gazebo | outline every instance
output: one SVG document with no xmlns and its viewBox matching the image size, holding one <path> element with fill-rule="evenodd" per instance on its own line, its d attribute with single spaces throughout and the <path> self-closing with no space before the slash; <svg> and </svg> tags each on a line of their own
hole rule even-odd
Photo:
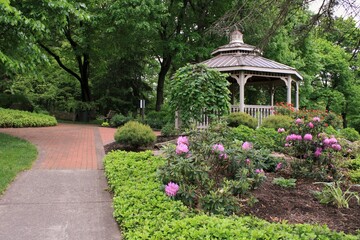
<svg viewBox="0 0 360 240">
<path fill-rule="evenodd" d="M 260 125 L 263 118 L 267 117 L 273 113 L 274 99 L 274 95 L 278 86 L 286 86 L 287 90 L 287 103 L 292 103 L 292 87 L 295 87 L 295 108 L 299 108 L 299 82 L 303 79 L 296 69 L 269 59 L 262 57 L 262 52 L 254 46 L 243 43 L 243 34 L 237 30 L 230 35 L 230 43 L 220 47 L 211 53 L 214 57 L 201 63 L 211 68 L 215 68 L 221 72 L 230 74 L 229 81 L 233 84 L 230 88 L 232 95 L 231 112 L 245 112 L 257 118 Z M 269 100 L 270 105 L 245 105 L 245 88 L 249 85 L 267 87 L 271 96 Z M 239 96 L 237 101 L 237 95 Z"/>
</svg>

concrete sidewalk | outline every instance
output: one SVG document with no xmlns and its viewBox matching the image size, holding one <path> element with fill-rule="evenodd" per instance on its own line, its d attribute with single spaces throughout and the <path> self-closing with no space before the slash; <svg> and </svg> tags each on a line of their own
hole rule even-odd
<svg viewBox="0 0 360 240">
<path fill-rule="evenodd" d="M 26 139 L 37 146 L 39 153 L 38 159 L 31 170 L 21 173 L 0 199 L 0 240 L 66 240 L 81 240 L 85 239 L 106 240 L 121 239 L 121 235 L 116 223 L 112 216 L 111 195 L 107 190 L 107 185 L 102 168 L 102 160 L 104 156 L 103 145 L 112 141 L 115 129 L 101 128 L 89 125 L 61 124 L 55 127 L 10 129 L 0 129 L 0 132 L 6 133 Z"/>
</svg>

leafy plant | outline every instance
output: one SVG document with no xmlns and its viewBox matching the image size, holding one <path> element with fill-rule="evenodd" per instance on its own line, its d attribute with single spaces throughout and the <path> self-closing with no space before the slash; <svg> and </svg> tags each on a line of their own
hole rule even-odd
<svg viewBox="0 0 360 240">
<path fill-rule="evenodd" d="M 340 130 L 340 135 L 346 139 L 353 142 L 356 141 L 360 140 L 360 135 L 358 131 L 357 131 L 353 128 L 345 128 Z"/>
<path fill-rule="evenodd" d="M 284 188 L 294 188 L 296 186 L 296 182 L 297 180 L 292 178 L 288 179 L 282 178 L 284 177 L 280 177 L 278 178 L 274 178 L 272 182 L 272 183 Z"/>
<path fill-rule="evenodd" d="M 360 169 L 355 170 L 349 171 L 349 175 L 350 179 L 353 183 L 360 183 Z"/>
<path fill-rule="evenodd" d="M 161 134 L 164 136 L 169 136 L 176 135 L 177 133 L 177 129 L 176 131 L 175 127 L 173 123 L 166 123 L 161 130 Z"/>
<path fill-rule="evenodd" d="M 101 126 L 104 127 L 109 127 L 111 125 L 107 122 L 102 122 Z"/>
<path fill-rule="evenodd" d="M 119 114 L 115 114 L 110 120 L 110 126 L 114 127 L 118 127 L 122 126 L 126 123 L 134 119 L 130 116 L 126 116 L 120 113 Z"/>
<path fill-rule="evenodd" d="M 261 126 L 261 127 L 270 128 L 277 130 L 280 128 L 285 128 L 283 129 L 287 130 L 290 128 L 292 121 L 293 123 L 293 118 L 289 117 L 291 116 L 283 115 L 272 115 L 264 119 L 263 120 Z"/>
<path fill-rule="evenodd" d="M 52 116 L 47 115 L 28 112 L 24 111 L 0 108 L 0 127 L 13 127 L 17 128 L 26 127 L 34 127 L 53 126 L 57 124 L 57 123 L 56 119 Z"/>
<path fill-rule="evenodd" d="M 359 193 L 350 191 L 350 186 L 347 190 L 343 191 L 341 187 L 341 183 L 342 182 L 339 181 L 335 182 L 319 182 L 315 184 L 323 184 L 324 186 L 323 190 L 321 191 L 314 191 L 313 193 L 316 198 L 323 204 L 331 204 L 335 205 L 339 208 L 349 208 L 349 201 L 354 197 L 357 201 L 359 205 L 360 203 L 360 199 L 358 194 Z"/>
<path fill-rule="evenodd" d="M 243 112 L 237 112 L 229 114 L 226 118 L 226 122 L 227 121 L 229 127 L 237 127 L 243 125 L 248 127 L 254 129 L 257 127 L 258 123 L 256 119 L 248 114 Z"/>
<path fill-rule="evenodd" d="M 138 148 L 142 146 L 148 146 L 154 143 L 156 139 L 156 137 L 154 133 L 151 128 L 147 125 L 145 125 L 135 121 L 132 121 L 128 122 L 123 126 L 117 129 L 115 133 L 114 137 L 116 141 L 123 144 L 134 148 Z"/>
<path fill-rule="evenodd" d="M 199 64 L 193 65 L 189 64 L 177 70 L 174 76 L 172 89 L 171 87 L 169 106 L 172 112 L 178 111 L 182 123 L 185 127 L 191 125 L 192 122 L 197 121 L 202 122 L 202 117 L 205 113 L 212 121 L 223 115 L 229 113 L 230 92 L 228 88 L 229 83 L 226 79 L 227 75 L 223 74 L 216 70 L 208 68 L 204 65 Z"/>
<path fill-rule="evenodd" d="M 255 130 L 249 127 L 244 125 L 240 125 L 240 126 L 231 129 L 232 133 L 233 138 L 240 141 L 245 141 L 254 142 L 255 138 Z"/>
</svg>

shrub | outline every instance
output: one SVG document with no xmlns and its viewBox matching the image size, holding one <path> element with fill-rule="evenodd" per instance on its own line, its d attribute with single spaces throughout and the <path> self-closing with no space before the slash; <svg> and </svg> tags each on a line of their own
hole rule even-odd
<svg viewBox="0 0 360 240">
<path fill-rule="evenodd" d="M 254 139 L 255 134 L 255 130 L 249 127 L 244 125 L 240 125 L 240 126 L 231 129 L 234 139 L 241 141 L 245 141 L 254 142 L 255 138 Z"/>
<path fill-rule="evenodd" d="M 355 183 L 359 184 L 360 182 L 360 169 L 355 170 L 349 171 L 349 175 L 350 179 L 353 183 Z"/>
<path fill-rule="evenodd" d="M 123 126 L 117 129 L 114 136 L 116 142 L 135 148 L 143 147 L 148 146 L 154 143 L 156 139 L 156 137 L 154 133 L 151 128 L 147 125 L 145 125 L 135 121 L 131 121 L 129 122 L 128 122 Z"/>
<path fill-rule="evenodd" d="M 324 123 L 328 125 L 328 126 L 332 126 L 336 129 L 341 129 L 343 125 L 343 123 L 342 118 L 338 115 L 332 112 L 330 112 L 325 116 L 324 121 Z"/>
<path fill-rule="evenodd" d="M 227 116 L 226 119 L 227 122 L 229 127 L 237 127 L 241 125 L 247 126 L 248 127 L 254 129 L 257 127 L 257 120 L 248 114 L 243 112 L 235 112 L 237 113 L 232 113 Z"/>
<path fill-rule="evenodd" d="M 332 126 L 329 126 L 325 128 L 324 131 L 326 134 L 330 135 L 339 136 L 339 132 Z"/>
<path fill-rule="evenodd" d="M 167 112 L 165 111 L 161 111 L 159 112 L 155 111 L 151 111 L 147 113 L 145 117 L 145 123 L 154 129 L 162 129 L 166 124 L 168 122 L 171 120 L 171 117 L 169 117 Z"/>
<path fill-rule="evenodd" d="M 175 127 L 173 123 L 166 123 L 162 129 L 161 130 L 161 134 L 164 136 L 170 136 L 177 135 L 177 129 L 176 131 Z"/>
<path fill-rule="evenodd" d="M 302 224 L 288 224 L 284 221 L 281 223 L 270 223 L 264 220 L 252 217 L 238 217 L 236 216 L 226 217 L 219 215 L 206 215 L 201 212 L 197 214 L 191 212 L 179 201 L 173 201 L 173 197 L 167 197 L 160 187 L 161 183 L 157 177 L 156 172 L 159 167 L 165 164 L 166 160 L 158 157 L 154 157 L 150 151 L 140 153 L 136 153 L 120 151 L 115 151 L 108 154 L 104 160 L 105 173 L 110 187 L 114 194 L 113 204 L 114 210 L 114 217 L 119 224 L 124 238 L 128 240 L 137 239 L 247 239 L 297 239 L 301 240 L 310 239 L 334 239 L 353 240 L 358 239 L 358 236 L 348 235 L 331 231 L 325 226 Z"/>
<path fill-rule="evenodd" d="M 283 129 L 287 130 L 290 128 L 292 121 L 293 123 L 293 118 L 290 117 L 285 115 L 272 115 L 264 119 L 263 120 L 261 126 L 262 127 L 268 128 L 272 128 L 276 130 L 280 128 L 285 128 Z"/>
<path fill-rule="evenodd" d="M 28 111 L 32 111 L 34 110 L 34 106 L 26 96 L 18 94 L 0 94 L 0 108 L 6 108 L 19 110 Z"/>
<path fill-rule="evenodd" d="M 341 129 L 340 131 L 340 135 L 346 139 L 353 142 L 356 141 L 360 140 L 360 134 L 353 128 L 344 128 L 346 129 Z"/>
<path fill-rule="evenodd" d="M 281 145 L 282 147 L 283 136 L 285 136 L 285 134 L 280 133 L 272 128 L 268 128 L 262 127 L 255 130 L 254 145 L 256 149 L 266 148 L 272 150 L 278 150 Z"/>
<path fill-rule="evenodd" d="M 110 120 L 110 126 L 114 127 L 118 127 L 122 126 L 126 123 L 134 119 L 130 116 L 126 116 L 120 113 L 121 114 L 115 114 Z"/>
<path fill-rule="evenodd" d="M 296 181 L 298 180 L 294 179 L 290 178 L 291 179 L 286 179 L 282 177 L 278 177 L 280 178 L 274 178 L 272 182 L 274 184 L 284 188 L 294 188 L 296 185 Z"/>
<path fill-rule="evenodd" d="M 18 110 L 6 109 L 0 108 L 0 127 L 6 128 L 11 127 L 17 128 L 26 127 L 34 127 L 53 126 L 57 124 L 57 122 L 55 118 L 47 115 L 34 113 Z"/>
</svg>

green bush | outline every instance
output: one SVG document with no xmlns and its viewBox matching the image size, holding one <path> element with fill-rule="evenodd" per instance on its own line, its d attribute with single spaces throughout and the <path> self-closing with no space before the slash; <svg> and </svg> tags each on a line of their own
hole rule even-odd
<svg viewBox="0 0 360 240">
<path fill-rule="evenodd" d="M 51 116 L 47 115 L 34 113 L 18 110 L 6 109 L 0 108 L 0 127 L 4 128 L 15 127 L 13 128 L 30 127 L 37 127 L 52 126 L 57 125 L 57 122 L 55 118 Z"/>
<path fill-rule="evenodd" d="M 274 178 L 272 182 L 274 184 L 284 188 L 293 188 L 297 185 L 296 184 L 297 179 L 289 178 L 291 179 L 286 179 L 282 177 L 278 177 L 280 178 Z"/>
<path fill-rule="evenodd" d="M 249 127 L 244 125 L 240 125 L 240 126 L 231 129 L 234 139 L 241 141 L 245 141 L 254 142 L 255 138 L 255 130 Z"/>
<path fill-rule="evenodd" d="M 117 129 L 114 136 L 116 142 L 135 148 L 143 147 L 148 146 L 154 143 L 156 139 L 156 137 L 152 129 L 147 125 L 145 125 L 135 121 L 129 121 L 123 126 Z"/>
<path fill-rule="evenodd" d="M 358 132 L 353 128 L 344 128 L 346 129 L 341 129 L 340 131 L 340 135 L 346 139 L 353 142 L 356 141 L 360 140 L 360 136 L 359 132 Z"/>
<path fill-rule="evenodd" d="M 360 184 L 360 169 L 357 170 L 349 171 L 349 176 L 351 181 L 354 183 Z"/>
<path fill-rule="evenodd" d="M 332 126 L 336 129 L 341 129 L 343 125 L 343 123 L 342 118 L 338 115 L 332 112 L 330 112 L 325 116 L 324 121 L 328 126 Z"/>
<path fill-rule="evenodd" d="M 164 136 L 170 136 L 177 135 L 177 129 L 176 131 L 175 127 L 173 123 L 167 123 L 162 127 L 161 132 L 161 134 Z"/>
<path fill-rule="evenodd" d="M 119 224 L 124 238 L 128 240 L 137 239 L 250 239 L 296 239 L 300 240 L 317 239 L 327 239 L 331 240 L 340 239 L 346 239 L 353 240 L 358 239 L 358 236 L 348 235 L 331 231 L 325 226 L 302 224 L 287 224 L 285 221 L 281 223 L 272 223 L 253 217 L 238 217 L 236 216 L 226 217 L 219 215 L 206 215 L 201 212 L 197 214 L 191 212 L 179 201 L 175 201 L 165 195 L 162 189 L 161 184 L 156 173 L 158 168 L 165 164 L 166 160 L 158 157 L 154 157 L 150 151 L 138 153 L 119 151 L 115 151 L 108 154 L 104 159 L 105 173 L 110 187 L 114 194 L 113 204 L 114 210 L 114 217 Z"/>
<path fill-rule="evenodd" d="M 292 122 L 293 122 L 293 118 L 290 117 L 285 115 L 272 115 L 264 119 L 263 120 L 261 126 L 262 127 L 268 128 L 272 128 L 276 130 L 279 128 L 283 128 L 287 131 L 290 127 Z"/>
<path fill-rule="evenodd" d="M 339 133 L 333 126 L 329 126 L 325 128 L 324 132 L 329 135 L 333 135 L 337 137 L 338 135 L 339 137 Z"/>
<path fill-rule="evenodd" d="M 149 111 L 145 116 L 145 123 L 154 129 L 162 129 L 166 124 L 166 123 L 170 121 L 171 119 L 166 111 L 159 111 L 161 112 L 153 111 Z"/>
<path fill-rule="evenodd" d="M 283 137 L 285 134 L 278 133 L 274 128 L 268 128 L 263 127 L 256 129 L 254 142 L 255 148 L 259 149 L 266 148 L 272 150 L 277 150 L 279 146 L 283 145 L 282 141 Z"/>
<path fill-rule="evenodd" d="M 18 94 L 0 94 L 0 108 L 6 108 L 19 110 L 28 111 L 32 111 L 34 110 L 34 106 L 26 96 Z"/>
<path fill-rule="evenodd" d="M 244 125 L 250 128 L 254 129 L 256 128 L 258 124 L 257 120 L 248 114 L 243 112 L 235 112 L 237 113 L 232 113 L 227 116 L 226 119 L 227 122 L 229 127 L 237 127 L 241 125 Z"/>
<path fill-rule="evenodd" d="M 126 123 L 134 119 L 130 116 L 126 116 L 120 113 L 121 114 L 115 114 L 110 120 L 110 126 L 114 127 L 118 127 L 122 126 Z"/>
</svg>

